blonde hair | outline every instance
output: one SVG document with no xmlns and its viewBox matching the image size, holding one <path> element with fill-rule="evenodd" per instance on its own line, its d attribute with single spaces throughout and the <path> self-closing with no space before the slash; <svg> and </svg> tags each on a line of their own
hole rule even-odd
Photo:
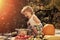
<svg viewBox="0 0 60 40">
<path fill-rule="evenodd" d="M 30 10 L 32 13 L 33 15 L 34 12 L 32 7 L 30 6 L 26 6 L 22 8 L 24 9 L 21 10 L 21 13 L 25 12 L 26 10 Z"/>
</svg>

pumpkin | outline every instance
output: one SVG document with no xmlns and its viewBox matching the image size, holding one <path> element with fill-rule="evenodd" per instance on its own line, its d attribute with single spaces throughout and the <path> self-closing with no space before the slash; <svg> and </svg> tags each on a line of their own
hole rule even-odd
<svg viewBox="0 0 60 40">
<path fill-rule="evenodd" d="M 55 33 L 55 29 L 53 24 L 48 24 L 44 25 L 44 27 L 42 29 L 43 34 L 46 35 L 54 35 Z"/>
</svg>

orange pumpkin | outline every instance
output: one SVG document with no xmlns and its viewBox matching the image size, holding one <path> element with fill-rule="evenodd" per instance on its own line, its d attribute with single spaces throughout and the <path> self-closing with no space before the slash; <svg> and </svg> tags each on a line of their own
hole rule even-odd
<svg viewBox="0 0 60 40">
<path fill-rule="evenodd" d="M 54 35 L 55 34 L 55 30 L 54 25 L 50 24 L 48 24 L 44 25 L 44 27 L 42 29 L 43 34 L 46 35 Z"/>
</svg>

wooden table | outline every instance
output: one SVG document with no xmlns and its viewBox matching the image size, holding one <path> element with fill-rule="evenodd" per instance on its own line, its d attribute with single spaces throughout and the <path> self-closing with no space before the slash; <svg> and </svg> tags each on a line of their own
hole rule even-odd
<svg viewBox="0 0 60 40">
<path fill-rule="evenodd" d="M 45 35 L 44 38 L 48 40 L 60 40 L 60 33 L 59 35 L 55 34 L 57 35 Z"/>
</svg>

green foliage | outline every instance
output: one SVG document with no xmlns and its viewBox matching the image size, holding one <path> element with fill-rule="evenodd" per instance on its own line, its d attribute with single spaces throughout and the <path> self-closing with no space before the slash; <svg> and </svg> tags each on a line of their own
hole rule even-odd
<svg viewBox="0 0 60 40">
<path fill-rule="evenodd" d="M 50 10 L 54 8 L 55 5 L 56 7 L 56 8 L 60 10 L 60 3 L 59 5 L 60 1 L 60 0 L 56 1 L 58 0 L 34 0 L 32 1 L 31 1 L 27 4 L 30 6 L 34 9 L 35 12 L 41 9 L 41 4 L 43 4 L 43 9 L 41 10 Z M 60 14 L 56 15 L 54 14 L 58 14 L 51 11 L 40 11 L 36 13 L 35 13 L 39 19 L 40 19 L 43 24 L 44 25 L 48 23 L 53 24 L 57 27 L 57 23 L 59 23 L 57 20 L 60 18 L 56 17 L 54 17 L 59 15 L 60 15 Z M 56 18 L 57 18 L 58 19 L 56 19 Z"/>
</svg>

